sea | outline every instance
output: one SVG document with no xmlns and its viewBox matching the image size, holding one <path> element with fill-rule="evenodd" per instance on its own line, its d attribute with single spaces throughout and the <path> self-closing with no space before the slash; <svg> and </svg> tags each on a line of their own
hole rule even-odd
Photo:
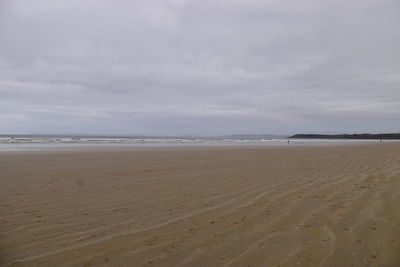
<svg viewBox="0 0 400 267">
<path fill-rule="evenodd" d="M 0 151 L 15 151 L 38 150 L 61 149 L 70 149 L 85 147 L 108 147 L 112 146 L 117 147 L 171 146 L 238 146 L 242 145 L 253 146 L 311 145 L 323 145 L 348 144 L 360 142 L 379 142 L 379 140 L 354 140 L 320 139 L 291 139 L 285 136 L 269 135 L 240 135 L 213 137 L 199 137 L 187 136 L 181 137 L 159 136 L 155 137 L 149 136 L 99 136 L 57 135 L 0 135 Z"/>
</svg>

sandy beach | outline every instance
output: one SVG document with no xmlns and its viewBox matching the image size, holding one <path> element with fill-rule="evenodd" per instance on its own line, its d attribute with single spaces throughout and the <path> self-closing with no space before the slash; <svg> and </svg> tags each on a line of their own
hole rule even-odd
<svg viewBox="0 0 400 267">
<path fill-rule="evenodd" d="M 400 144 L 395 142 L 382 143 L 330 146 L 224 147 L 195 147 L 99 148 L 64 150 L 15 152 L 0 152 L 0 266 L 277 266 L 363 266 L 400 267 Z"/>
</svg>

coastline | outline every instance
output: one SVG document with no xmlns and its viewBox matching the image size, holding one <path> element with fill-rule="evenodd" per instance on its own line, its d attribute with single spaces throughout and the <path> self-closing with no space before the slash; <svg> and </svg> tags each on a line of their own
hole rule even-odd
<svg viewBox="0 0 400 267">
<path fill-rule="evenodd" d="M 91 142 L 87 141 L 81 142 L 63 142 L 53 141 L 49 142 L 43 141 L 13 142 L 5 142 L 4 140 L 0 142 L 0 153 L 15 151 L 25 152 L 26 151 L 46 151 L 69 150 L 84 150 L 96 148 L 113 149 L 121 149 L 155 147 L 210 147 L 261 147 L 286 146 L 289 144 L 292 146 L 335 146 L 346 145 L 369 144 L 379 143 L 381 140 L 369 139 L 360 140 L 350 139 L 268 139 L 197 139 L 194 141 L 190 139 L 182 141 L 181 139 L 168 139 L 168 142 L 163 139 L 149 139 L 139 143 L 135 138 L 133 142 L 115 141 L 106 140 L 102 142 L 95 141 Z M 385 143 L 400 142 L 400 140 L 384 140 Z"/>
</svg>

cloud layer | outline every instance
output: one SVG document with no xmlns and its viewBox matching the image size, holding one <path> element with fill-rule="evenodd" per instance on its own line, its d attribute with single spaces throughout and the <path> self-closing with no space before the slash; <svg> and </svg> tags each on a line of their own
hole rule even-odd
<svg viewBox="0 0 400 267">
<path fill-rule="evenodd" d="M 5 0 L 0 3 L 0 133 L 58 133 L 181 135 L 216 135 L 241 133 L 254 134 L 268 133 L 287 134 L 302 132 L 338 133 L 343 132 L 400 132 L 400 34 L 399 1 L 369 0 L 350 1 L 338 0 L 264 1 L 226 0 L 222 1 L 156 0 L 149 1 L 107 0 L 41 0 Z"/>
</svg>

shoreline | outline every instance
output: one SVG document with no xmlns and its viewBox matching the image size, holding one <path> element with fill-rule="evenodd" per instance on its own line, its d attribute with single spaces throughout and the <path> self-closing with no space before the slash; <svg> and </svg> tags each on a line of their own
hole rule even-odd
<svg viewBox="0 0 400 267">
<path fill-rule="evenodd" d="M 42 151 L 73 150 L 100 149 L 100 148 L 109 149 L 114 149 L 145 148 L 149 147 L 158 148 L 168 147 L 172 148 L 185 147 L 191 148 L 204 147 L 208 148 L 217 147 L 283 147 L 288 145 L 295 146 L 335 146 L 352 145 L 373 144 L 380 143 L 380 140 L 357 140 L 351 139 L 347 140 L 333 139 L 283 139 L 281 140 L 277 140 L 255 141 L 249 140 L 238 142 L 215 142 L 193 143 L 114 143 L 0 143 L 0 153 L 9 152 Z M 385 140 L 381 143 L 400 143 L 400 140 Z"/>
</svg>

